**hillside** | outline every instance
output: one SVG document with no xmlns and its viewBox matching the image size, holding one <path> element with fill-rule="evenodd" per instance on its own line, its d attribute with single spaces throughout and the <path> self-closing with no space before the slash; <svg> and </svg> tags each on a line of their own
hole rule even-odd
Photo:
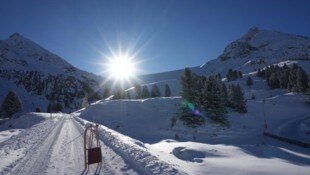
<svg viewBox="0 0 310 175">
<path fill-rule="evenodd" d="M 273 31 L 261 29 L 256 27 L 253 27 L 243 36 L 230 44 L 225 48 L 223 53 L 216 59 L 210 61 L 201 66 L 202 72 L 207 75 L 221 73 L 224 77 L 229 69 L 239 70 L 246 74 L 273 64 L 277 64 L 282 62 L 294 62 L 303 67 L 309 74 L 310 70 L 310 38 L 308 37 L 300 36 Z"/>
<path fill-rule="evenodd" d="M 30 40 L 17 33 L 15 33 L 5 40 L 0 40 L 0 82 L 1 86 L 0 101 L 2 102 L 9 89 L 10 90 L 15 90 L 22 100 L 23 106 L 25 112 L 34 111 L 38 108 L 42 111 L 46 111 L 49 103 L 60 103 L 65 111 L 71 111 L 82 107 L 82 99 L 85 97 L 89 97 L 99 90 L 99 95 L 102 91 L 100 88 L 103 78 L 99 76 L 80 70 L 68 63 L 63 59 L 47 50 Z"/>
<path fill-rule="evenodd" d="M 172 165 L 176 168 L 190 174 L 204 175 L 205 174 L 226 174 L 230 173 L 237 174 L 307 174 L 310 166 L 309 148 L 305 148 L 269 138 L 263 135 L 264 131 L 288 138 L 310 143 L 310 117 L 309 105 L 305 102 L 310 96 L 289 92 L 285 89 L 271 89 L 267 86 L 266 81 L 256 76 L 252 73 L 248 73 L 242 78 L 232 82 L 242 86 L 245 94 L 248 113 L 241 114 L 229 109 L 227 116 L 230 123 L 230 127 L 225 127 L 214 123 L 206 116 L 202 116 L 207 118 L 206 123 L 196 128 L 190 128 L 184 125 L 177 115 L 178 107 L 183 101 L 181 97 L 152 98 L 136 100 L 125 99 L 123 100 L 104 100 L 94 103 L 87 107 L 73 113 L 76 119 L 91 122 L 99 123 L 111 129 L 124 135 L 129 136 L 142 142 L 137 144 L 146 147 L 151 154 Z M 246 84 L 246 80 L 249 76 L 253 79 L 254 83 L 250 88 Z M 177 119 L 174 125 L 172 123 L 173 116 Z M 255 94 L 255 99 L 251 99 L 251 94 Z M 131 143 L 130 138 L 125 143 Z M 265 121 L 267 125 L 265 129 Z"/>
</svg>

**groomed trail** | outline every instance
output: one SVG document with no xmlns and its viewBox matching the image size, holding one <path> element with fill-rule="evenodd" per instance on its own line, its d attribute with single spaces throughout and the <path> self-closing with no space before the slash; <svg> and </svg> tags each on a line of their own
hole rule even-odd
<svg viewBox="0 0 310 175">
<path fill-rule="evenodd" d="M 13 139 L 10 139 L 3 143 L 0 147 L 6 154 L 11 155 L 16 151 L 18 155 L 15 161 L 4 168 L 0 173 L 1 174 L 23 175 L 36 174 L 40 175 L 45 174 L 107 174 L 111 175 L 115 174 L 138 174 L 126 164 L 122 157 L 115 153 L 112 149 L 108 147 L 101 141 L 102 154 L 103 154 L 101 167 L 96 164 L 90 165 L 90 169 L 86 170 L 84 168 L 83 135 L 82 137 L 83 130 L 82 126 L 73 119 L 70 115 L 62 114 L 62 116 L 55 119 L 49 119 L 30 128 Z M 11 144 L 5 142 L 12 142 Z"/>
</svg>

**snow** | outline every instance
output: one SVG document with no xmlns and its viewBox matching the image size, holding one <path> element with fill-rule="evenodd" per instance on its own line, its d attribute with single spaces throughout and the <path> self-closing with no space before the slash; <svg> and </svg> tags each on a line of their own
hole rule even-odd
<svg viewBox="0 0 310 175">
<path fill-rule="evenodd" d="M 248 109 L 248 113 L 242 115 L 231 110 L 228 115 L 231 126 L 229 128 L 214 124 L 207 120 L 206 124 L 197 128 L 188 128 L 178 119 L 175 126 L 171 127 L 171 118 L 176 115 L 177 107 L 183 100 L 179 97 L 168 97 L 133 100 L 106 100 L 98 101 L 87 107 L 70 114 L 54 114 L 38 113 L 29 113 L 0 125 L 0 157 L 1 161 L 0 168 L 0 174 L 129 174 L 194 174 L 198 175 L 211 174 L 278 174 L 284 175 L 295 174 L 307 175 L 310 168 L 310 153 L 309 149 L 276 140 L 263 136 L 265 117 L 268 124 L 267 131 L 272 133 L 306 142 L 310 140 L 309 107 L 306 101 L 309 96 L 293 93 L 289 93 L 285 90 L 268 90 L 265 82 L 252 74 L 248 74 L 234 82 L 244 86 Z M 101 168 L 95 164 L 90 166 L 88 171 L 84 170 L 83 157 L 83 140 L 82 136 L 83 128 L 88 122 L 95 122 L 100 124 L 99 135 L 103 157 L 103 164 Z M 246 77 L 251 75 L 255 84 L 250 88 L 245 86 Z M 250 100 L 250 93 L 255 93 L 256 99 Z M 179 134 L 180 140 L 174 140 L 175 134 Z"/>
<path fill-rule="evenodd" d="M 287 175 L 296 174 L 305 175 L 310 173 L 310 148 L 305 148 L 269 138 L 263 135 L 264 131 L 284 137 L 310 143 L 310 113 L 307 95 L 291 93 L 283 89 L 270 89 L 264 80 L 255 76 L 256 69 L 265 67 L 272 64 L 280 65 L 297 63 L 310 73 L 310 63 L 307 56 L 309 52 L 309 38 L 285 34 L 256 28 L 252 28 L 247 34 L 226 48 L 223 54 L 232 57 L 223 61 L 219 58 L 208 62 L 199 67 L 190 68 L 199 75 L 208 75 L 220 73 L 224 77 L 229 69 L 239 70 L 243 72 L 244 78 L 231 82 L 243 86 L 247 105 L 248 113 L 241 114 L 229 109 L 228 118 L 231 127 L 226 127 L 213 123 L 207 119 L 205 124 L 196 128 L 188 128 L 178 119 L 173 127 L 171 120 L 175 117 L 182 98 L 177 96 L 180 90 L 179 81 L 183 70 L 179 70 L 149 75 L 139 76 L 136 82 L 126 85 L 127 91 L 134 97 L 134 84 L 146 85 L 150 88 L 153 84 L 157 84 L 163 95 L 165 84 L 170 86 L 173 97 L 149 98 L 150 99 L 101 100 L 75 112 L 70 114 L 27 113 L 6 122 L 0 125 L 0 174 L 132 174 L 193 174 L 197 175 L 214 174 L 272 174 Z M 96 80 L 100 78 L 79 70 L 69 73 L 65 71 L 70 65 L 56 55 L 51 53 L 19 34 L 14 34 L 11 38 L 0 42 L 1 51 L 6 57 L 2 60 L 0 68 L 22 70 L 38 70 L 48 74 L 56 74 L 75 75 L 80 79 L 90 78 Z M 99 133 L 103 163 L 101 167 L 96 164 L 90 166 L 89 170 L 84 170 L 83 139 L 82 135 L 85 125 L 93 122 L 100 124 Z M 9 89 L 17 91 L 21 98 L 25 99 L 26 109 L 46 108 L 47 102 L 44 96 L 34 96 L 15 85 L 13 81 L 6 81 L 0 78 L 1 91 Z M 256 48 L 247 55 L 238 55 L 243 47 L 237 42 L 245 42 Z M 246 86 L 246 79 L 249 75 L 253 79 L 254 85 L 250 87 Z M 0 99 L 4 98 L 5 93 L 0 93 Z M 255 100 L 251 99 L 251 94 L 255 94 Z M 263 128 L 266 122 L 269 128 Z M 175 140 L 177 135 L 179 139 Z"/>
<path fill-rule="evenodd" d="M 17 135 L 23 130 L 15 129 L 9 129 L 11 130 L 0 131 L 0 143 L 5 141 L 12 137 L 12 136 Z"/>
<path fill-rule="evenodd" d="M 168 163 L 175 164 L 182 170 L 189 174 L 203 175 L 206 174 L 250 174 L 289 174 L 308 174 L 310 166 L 310 160 L 309 151 L 304 151 L 303 154 L 285 149 L 284 148 L 261 144 L 259 145 L 244 145 L 218 144 L 214 145 L 194 142 L 179 142 L 168 140 L 164 140 L 160 142 L 152 145 L 146 145 L 150 150 L 161 159 L 167 161 Z M 273 141 L 265 138 L 265 142 Z"/>
<path fill-rule="evenodd" d="M 170 133 L 164 131 L 170 128 L 170 123 L 171 118 L 175 115 L 176 110 L 181 100 L 180 97 L 168 97 L 166 98 L 157 98 L 137 100 L 110 100 L 102 101 L 95 103 L 91 105 L 87 108 L 78 112 L 80 117 L 89 121 L 100 123 L 108 127 L 117 131 L 125 134 L 129 136 L 145 142 L 152 142 L 161 140 L 168 137 L 173 138 L 175 133 L 174 132 Z"/>
<path fill-rule="evenodd" d="M 18 33 L 16 33 L 4 40 L 0 40 L 0 71 L 7 71 L 10 76 L 10 79 L 4 79 L 6 73 L 1 73 L 0 82 L 1 86 L 0 95 L 0 102 L 2 102 L 5 96 L 10 89 L 16 91 L 24 106 L 24 111 L 28 112 L 35 111 L 37 107 L 42 111 L 46 111 L 49 101 L 47 97 L 52 91 L 53 85 L 49 84 L 40 96 L 38 95 L 36 87 L 31 85 L 37 83 L 37 79 L 28 80 L 31 88 L 27 90 L 24 86 L 18 83 L 23 75 L 28 71 L 36 71 L 41 75 L 41 79 L 44 80 L 50 76 L 56 77 L 61 76 L 62 80 L 69 78 L 73 78 L 78 85 L 84 83 L 86 84 L 95 91 L 102 93 L 100 86 L 104 79 L 103 77 L 77 69 L 60 57 L 50 52 L 34 42 Z M 77 104 L 80 104 L 81 98 L 74 99 Z M 64 111 L 68 112 L 73 109 L 65 108 Z M 67 88 L 66 90 L 70 92 L 72 89 Z M 59 102 L 65 103 L 61 99 Z M 82 89 L 82 84 L 81 87 L 75 87 Z M 71 107 L 74 107 L 73 103 Z"/>
<path fill-rule="evenodd" d="M 102 161 L 102 166 L 94 165 L 90 165 L 89 170 L 84 169 L 83 139 L 82 135 L 83 131 L 83 126 L 87 121 L 75 117 L 77 121 L 73 119 L 74 114 L 70 115 L 66 114 L 53 114 L 51 118 L 49 114 L 32 113 L 17 118 L 11 128 L 25 128 L 20 133 L 0 143 L 0 159 L 2 160 L 0 166 L 0 174 L 86 174 L 90 173 L 117 174 L 186 174 L 181 171 L 160 160 L 148 152 L 143 143 L 118 133 L 104 126 L 100 126 L 100 139 L 103 156 Z M 31 124 L 25 124 L 29 118 Z M 5 128 L 7 123 L 1 127 Z"/>
<path fill-rule="evenodd" d="M 123 134 L 138 140 L 136 141 L 129 139 L 132 144 L 137 143 L 157 158 L 188 174 L 274 174 L 308 174 L 310 167 L 310 153 L 309 148 L 304 148 L 279 141 L 263 136 L 263 132 L 266 131 L 286 137 L 306 142 L 310 141 L 310 130 L 309 119 L 310 113 L 307 102 L 308 96 L 294 93 L 289 93 L 287 90 L 279 89 L 270 90 L 265 81 L 257 77 L 252 73 L 248 73 L 244 78 L 232 82 L 242 85 L 244 89 L 247 101 L 248 113 L 242 114 L 230 110 L 228 116 L 231 126 L 228 128 L 212 123 L 208 120 L 205 125 L 194 129 L 185 127 L 178 119 L 175 126 L 171 127 L 171 118 L 176 115 L 178 106 L 182 101 L 181 97 L 159 98 L 155 98 L 136 100 L 107 100 L 99 101 L 82 110 L 77 111 L 75 115 L 86 120 L 93 122 L 100 123 Z M 246 82 L 247 76 L 251 76 L 254 82 L 252 87 L 246 86 Z M 176 133 L 180 137 L 180 141 L 174 141 Z M 256 95 L 256 100 L 251 100 L 252 92 Z M 265 119 L 268 124 L 268 129 L 264 128 Z"/>
</svg>

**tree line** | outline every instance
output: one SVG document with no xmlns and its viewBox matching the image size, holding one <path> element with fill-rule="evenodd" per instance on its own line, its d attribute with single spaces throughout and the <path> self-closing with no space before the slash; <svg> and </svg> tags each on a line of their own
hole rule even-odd
<svg viewBox="0 0 310 175">
<path fill-rule="evenodd" d="M 178 115 L 183 122 L 187 125 L 193 127 L 199 126 L 205 122 L 205 118 L 206 116 L 216 123 L 220 123 L 225 125 L 229 125 L 226 114 L 227 112 L 227 107 L 231 108 L 241 113 L 247 113 L 246 103 L 244 99 L 244 93 L 239 85 L 232 84 L 226 85 L 221 79 L 220 75 L 206 77 L 204 76 L 199 76 L 192 72 L 189 68 L 185 68 L 184 72 L 181 78 L 181 89 L 180 94 L 184 100 L 184 101 L 179 108 Z"/>
<path fill-rule="evenodd" d="M 82 104 L 80 103 L 81 99 L 86 98 L 90 102 L 102 99 L 98 91 L 95 91 L 89 86 L 97 83 L 93 80 L 84 77 L 83 80 L 78 79 L 72 76 L 44 74 L 38 71 L 30 71 L 8 70 L 0 70 L 0 78 L 15 83 L 17 87 L 22 87 L 28 92 L 34 95 L 39 96 L 43 96 L 47 99 L 49 104 L 54 105 L 57 110 L 59 110 L 61 105 L 61 109 L 65 108 L 68 109 L 78 109 L 82 107 Z"/>
<path fill-rule="evenodd" d="M 149 88 L 147 85 L 140 86 L 142 85 L 135 85 L 134 88 L 134 94 L 131 94 L 130 91 L 125 91 L 125 90 L 121 88 L 116 91 L 114 95 L 113 95 L 109 87 L 104 90 L 103 99 L 113 96 L 112 100 L 113 99 L 141 99 L 157 97 L 170 97 L 171 95 L 171 90 L 168 84 L 166 84 L 164 90 L 164 94 L 162 95 L 159 88 L 156 84 L 153 84 L 150 91 Z"/>
<path fill-rule="evenodd" d="M 310 83 L 306 73 L 303 68 L 294 63 L 291 67 L 290 67 L 285 64 L 281 67 L 277 65 L 273 65 L 269 66 L 264 69 L 259 69 L 257 72 L 257 76 L 262 78 L 265 79 L 269 87 L 273 89 L 278 88 L 288 89 L 289 91 L 294 92 L 299 92 L 303 93 L 308 91 L 309 93 L 310 89 Z"/>
</svg>

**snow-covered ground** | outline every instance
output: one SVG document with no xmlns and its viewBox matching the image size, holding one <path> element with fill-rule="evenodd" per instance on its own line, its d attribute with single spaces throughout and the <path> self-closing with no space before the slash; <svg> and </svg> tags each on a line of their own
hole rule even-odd
<svg viewBox="0 0 310 175">
<path fill-rule="evenodd" d="M 52 117 L 48 114 L 32 113 L 20 117 L 14 120 L 14 124 L 13 122 L 2 125 L 0 134 L 1 138 L 0 147 L 0 174 L 94 174 L 110 174 L 108 175 L 129 174 L 185 174 L 165 162 L 160 160 L 148 152 L 143 143 L 120 134 L 103 126 L 100 126 L 100 138 L 102 154 L 102 167 L 95 164 L 90 166 L 88 170 L 84 170 L 83 136 L 83 125 L 88 122 L 81 119 L 74 120 L 73 115 L 63 114 L 53 114 Z M 3 137 L 4 133 L 9 133 L 13 130 L 15 131 L 10 134 Z M 4 130 L 11 124 L 10 130 Z M 19 134 L 13 134 L 18 129 Z"/>
<path fill-rule="evenodd" d="M 298 174 L 305 175 L 310 173 L 310 148 L 305 148 L 263 136 L 264 130 L 278 135 L 310 143 L 310 106 L 305 102 L 310 96 L 291 93 L 281 89 L 268 90 L 265 81 L 253 76 L 254 84 L 251 88 L 245 86 L 246 77 L 253 74 L 247 74 L 244 78 L 233 82 L 241 84 L 244 88 L 247 101 L 248 113 L 242 114 L 229 110 L 228 117 L 231 127 L 225 127 L 215 124 L 208 120 L 203 126 L 195 128 L 188 128 L 178 119 L 173 127 L 170 119 L 176 116 L 178 106 L 183 100 L 179 97 L 154 98 L 137 100 L 102 100 L 71 114 L 61 114 L 29 113 L 0 125 L 0 174 L 150 174 L 193 174 L 197 175 L 214 174 L 274 174 L 285 175 Z M 83 143 L 82 133 L 84 125 L 90 122 L 100 123 L 99 135 L 103 157 L 103 163 L 101 168 L 96 164 L 90 166 L 88 171 L 84 170 Z M 250 99 L 252 93 L 255 94 L 256 99 Z M 266 120 L 268 129 L 263 128 Z M 174 140 L 177 134 L 180 140 Z"/>
<path fill-rule="evenodd" d="M 139 140 L 148 152 L 177 169 L 190 174 L 268 174 L 308 174 L 310 170 L 310 152 L 309 148 L 305 148 L 263 136 L 263 132 L 266 131 L 286 137 L 310 143 L 310 117 L 309 104 L 304 102 L 310 97 L 305 95 L 290 93 L 282 89 L 269 90 L 264 80 L 253 76 L 250 73 L 243 78 L 234 82 L 243 85 L 245 92 L 245 96 L 247 100 L 248 113 L 244 114 L 240 114 L 231 110 L 228 115 L 231 126 L 228 128 L 217 125 L 207 120 L 206 124 L 200 127 L 193 129 L 185 127 L 178 119 L 175 126 L 171 127 L 171 118 L 176 115 L 178 106 L 182 101 L 181 97 L 159 98 L 155 98 L 139 100 L 111 100 L 99 101 L 86 108 L 75 112 L 75 116 L 90 121 L 102 124 L 123 134 Z M 252 76 L 254 84 L 251 88 L 245 85 L 246 76 Z M 180 141 L 174 141 L 176 134 L 180 137 Z M 250 100 L 253 92 L 257 98 Z M 264 129 L 266 120 L 268 128 Z"/>
</svg>

